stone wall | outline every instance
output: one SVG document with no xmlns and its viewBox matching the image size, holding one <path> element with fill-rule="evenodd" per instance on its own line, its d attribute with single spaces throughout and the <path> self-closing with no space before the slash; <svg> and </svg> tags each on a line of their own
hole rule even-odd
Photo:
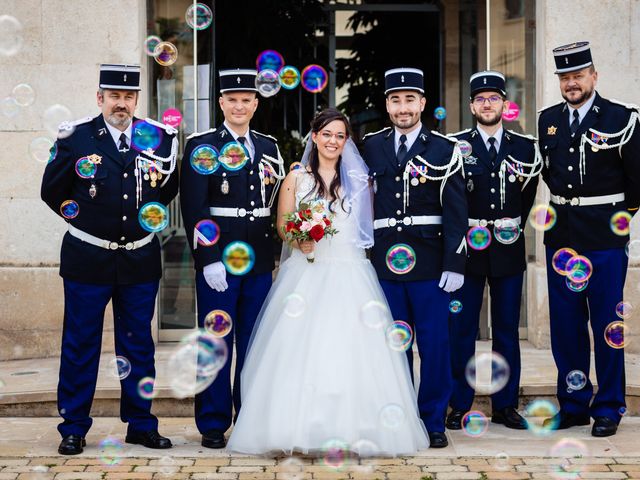
<svg viewBox="0 0 640 480">
<path fill-rule="evenodd" d="M 14 16 L 22 23 L 24 42 L 21 50 L 12 57 L 0 56 L 0 99 L 10 95 L 14 86 L 20 83 L 32 85 L 36 95 L 34 104 L 23 109 L 12 119 L 0 114 L 0 169 L 3 173 L 0 179 L 0 312 L 0 359 L 56 355 L 59 349 L 63 312 L 62 282 L 57 272 L 61 239 L 67 224 L 40 200 L 40 185 L 44 164 L 29 158 L 28 147 L 33 138 L 45 135 L 41 115 L 51 104 L 61 104 L 72 110 L 75 119 L 98 114 L 96 99 L 99 63 L 113 62 L 140 63 L 146 61 L 141 44 L 145 36 L 145 1 L 112 0 L 108 2 L 93 0 L 72 1 L 64 0 L 0 0 L 0 13 Z M 105 346 L 112 346 L 112 322 L 109 312 L 104 340 Z M 144 116 L 146 98 L 143 94 L 137 115 Z"/>
<path fill-rule="evenodd" d="M 554 73 L 555 67 L 551 51 L 555 47 L 576 41 L 590 41 L 595 66 L 599 73 L 597 89 L 602 96 L 640 105 L 640 2 L 625 0 L 610 0 L 606 1 L 586 0 L 578 3 L 555 0 L 538 0 L 536 7 L 536 77 L 538 109 L 562 101 L 557 79 Z M 536 241 L 536 262 L 529 265 L 528 278 L 529 297 L 528 312 L 528 338 L 538 348 L 549 348 L 549 317 L 543 242 L 543 234 L 538 231 Z M 631 262 L 625 289 L 625 300 L 636 306 L 636 313 L 627 321 L 631 333 L 627 339 L 627 351 L 636 353 L 640 352 L 640 262 Z M 640 239 L 640 215 L 636 215 L 632 222 L 632 239 Z M 544 185 L 538 190 L 538 202 L 547 202 L 549 193 Z"/>
</svg>

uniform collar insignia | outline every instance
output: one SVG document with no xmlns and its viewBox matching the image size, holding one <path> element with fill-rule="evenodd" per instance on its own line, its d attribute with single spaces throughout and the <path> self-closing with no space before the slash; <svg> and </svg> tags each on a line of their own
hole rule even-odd
<svg viewBox="0 0 640 480">
<path fill-rule="evenodd" d="M 599 113 L 600 107 L 596 105 L 593 105 L 592 110 L 596 112 L 597 113 Z"/>
<path fill-rule="evenodd" d="M 473 130 L 475 131 L 472 131 L 471 136 L 473 138 L 478 134 L 477 130 Z"/>
<path fill-rule="evenodd" d="M 422 133 L 421 132 L 420 137 L 422 141 L 426 141 L 427 139 L 427 138 L 426 134 Z"/>
<path fill-rule="evenodd" d="M 547 132 L 548 135 L 556 135 L 557 127 L 556 127 L 552 125 L 548 127 Z"/>
<path fill-rule="evenodd" d="M 227 133 L 226 130 L 221 130 L 220 135 L 221 138 L 224 138 Z"/>
<path fill-rule="evenodd" d="M 504 135 L 507 140 L 511 140 L 511 135 L 510 137 L 509 133 L 505 132 Z"/>
<path fill-rule="evenodd" d="M 98 135 L 101 136 L 105 135 L 106 133 L 106 128 L 100 128 L 98 131 Z"/>
</svg>

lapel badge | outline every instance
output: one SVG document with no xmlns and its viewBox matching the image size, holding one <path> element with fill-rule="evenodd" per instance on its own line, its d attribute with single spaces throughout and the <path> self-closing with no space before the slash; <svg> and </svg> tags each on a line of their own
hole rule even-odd
<svg viewBox="0 0 640 480">
<path fill-rule="evenodd" d="M 223 195 L 227 195 L 229 192 L 229 183 L 227 179 L 225 178 L 222 183 L 220 188 L 221 192 Z"/>
<path fill-rule="evenodd" d="M 101 164 L 102 157 L 100 155 L 94 154 L 92 154 L 87 157 L 88 159 L 91 163 L 96 165 Z"/>
<path fill-rule="evenodd" d="M 96 197 L 97 193 L 97 188 L 95 184 L 93 183 L 92 183 L 89 189 L 89 194 L 92 199 Z"/>
<path fill-rule="evenodd" d="M 552 125 L 548 127 L 547 132 L 548 135 L 556 135 L 557 127 L 556 127 Z"/>
<path fill-rule="evenodd" d="M 468 191 L 471 192 L 474 190 L 474 183 L 472 179 L 469 179 L 466 186 Z"/>
</svg>

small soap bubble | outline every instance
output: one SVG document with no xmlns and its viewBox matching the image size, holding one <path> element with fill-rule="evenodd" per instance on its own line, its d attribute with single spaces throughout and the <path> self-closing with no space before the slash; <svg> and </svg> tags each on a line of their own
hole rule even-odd
<svg viewBox="0 0 640 480">
<path fill-rule="evenodd" d="M 60 209 L 61 215 L 66 219 L 72 219 L 78 216 L 79 212 L 79 206 L 77 202 L 73 200 L 66 200 L 62 202 Z"/>
<path fill-rule="evenodd" d="M 383 427 L 391 430 L 395 430 L 401 427 L 405 423 L 406 419 L 406 415 L 404 409 L 400 405 L 394 404 L 389 404 L 384 406 L 381 410 L 379 414 L 379 422 Z"/>
<path fill-rule="evenodd" d="M 112 437 L 107 437 L 99 443 L 98 450 L 100 461 L 106 466 L 114 466 L 121 462 L 124 451 L 124 444 L 116 438 Z"/>
<path fill-rule="evenodd" d="M 157 63 L 162 66 L 168 66 L 173 65 L 177 61 L 178 55 L 178 49 L 173 43 L 164 41 L 157 44 L 154 50 L 153 55 Z"/>
<path fill-rule="evenodd" d="M 406 351 L 411 347 L 413 338 L 413 333 L 409 324 L 403 321 L 395 321 L 386 328 L 386 335 L 387 343 L 390 348 L 397 351 Z"/>
<path fill-rule="evenodd" d="M 284 298 L 284 312 L 286 316 L 293 317 L 298 317 L 302 316 L 306 309 L 306 300 L 301 294 L 297 293 L 293 293 Z"/>
<path fill-rule="evenodd" d="M 529 215 L 529 222 L 533 228 L 539 231 L 548 231 L 554 226 L 557 220 L 557 212 L 553 206 L 545 204 L 540 204 L 533 207 Z"/>
<path fill-rule="evenodd" d="M 11 97 L 5 97 L 0 103 L 0 110 L 5 117 L 9 118 L 13 118 L 17 116 L 20 112 L 20 107 L 17 102 L 15 98 Z"/>
<path fill-rule="evenodd" d="M 445 119 L 447 115 L 446 109 L 444 107 L 440 106 L 434 109 L 434 117 L 438 120 L 440 121 Z"/>
<path fill-rule="evenodd" d="M 155 379 L 151 377 L 143 377 L 138 383 L 138 393 L 141 398 L 147 400 L 154 399 L 157 393 L 154 389 L 155 383 Z"/>
<path fill-rule="evenodd" d="M 488 248 L 491 242 L 491 234 L 487 227 L 483 226 L 474 226 L 469 229 L 467 233 L 467 242 L 470 248 L 480 251 Z"/>
<path fill-rule="evenodd" d="M 233 324 L 231 317 L 228 313 L 222 310 L 216 309 L 207 314 L 204 320 L 204 328 L 210 333 L 219 338 L 222 338 L 226 336 L 231 332 Z"/>
<path fill-rule="evenodd" d="M 626 211 L 620 211 L 613 214 L 610 221 L 610 226 L 613 233 L 619 236 L 624 236 L 629 235 L 630 232 L 631 214 Z"/>
<path fill-rule="evenodd" d="M 627 339 L 629 335 L 629 330 L 627 325 L 624 321 L 620 320 L 616 320 L 608 324 L 605 329 L 604 336 L 606 343 L 612 348 L 616 349 L 620 349 L 625 348 Z"/>
<path fill-rule="evenodd" d="M 44 137 L 36 137 L 30 142 L 29 147 L 29 153 L 30 157 L 38 162 L 43 163 L 48 163 L 51 156 L 51 150 L 54 146 L 54 142 L 50 138 Z"/>
<path fill-rule="evenodd" d="M 576 251 L 570 248 L 561 248 L 555 252 L 552 258 L 552 266 L 555 272 L 561 275 L 566 276 L 567 272 L 566 270 L 567 266 L 567 262 L 574 257 L 578 255 Z"/>
<path fill-rule="evenodd" d="M 27 107 L 31 105 L 35 102 L 35 97 L 36 97 L 34 89 L 30 85 L 25 83 L 22 83 L 15 86 L 12 91 L 12 95 L 18 105 L 22 107 Z"/>
<path fill-rule="evenodd" d="M 468 411 L 463 417 L 461 421 L 462 426 L 464 434 L 468 436 L 474 437 L 478 437 L 484 435 L 488 429 L 489 422 L 486 416 L 482 412 L 478 411 Z"/>
<path fill-rule="evenodd" d="M 500 354 L 496 352 L 482 352 L 475 355 L 469 359 L 465 369 L 465 377 L 469 385 L 477 392 L 483 394 L 493 394 L 503 389 L 508 382 L 510 375 L 510 366 L 504 357 Z"/>
<path fill-rule="evenodd" d="M 410 246 L 406 244 L 395 244 L 387 250 L 386 259 L 386 264 L 390 271 L 396 274 L 400 275 L 409 273 L 414 267 L 416 263 L 416 255 L 414 249 Z"/>
<path fill-rule="evenodd" d="M 218 160 L 224 168 L 230 171 L 236 171 L 242 169 L 246 164 L 249 159 L 249 153 L 245 146 L 238 142 L 234 141 L 226 144 L 221 148 Z"/>
<path fill-rule="evenodd" d="M 276 71 L 270 69 L 261 70 L 256 76 L 255 85 L 259 93 L 264 97 L 270 97 L 276 95 L 280 91 L 281 87 L 279 75 Z"/>
<path fill-rule="evenodd" d="M 139 211 L 138 218 L 140 224 L 143 229 L 149 232 L 155 233 L 161 231 L 167 227 L 169 223 L 169 212 L 166 206 L 158 202 L 149 202 L 142 206 Z"/>
<path fill-rule="evenodd" d="M 23 45 L 24 41 L 22 24 L 14 17 L 9 15 L 0 15 L 0 55 L 9 56 L 13 56 L 19 52 Z"/>
<path fill-rule="evenodd" d="M 630 302 L 622 301 L 616 305 L 615 311 L 618 317 L 622 319 L 629 319 L 633 314 L 633 306 Z"/>
<path fill-rule="evenodd" d="M 349 447 L 344 441 L 337 439 L 333 439 L 326 442 L 322 445 L 322 455 L 320 463 L 330 470 L 335 471 L 342 471 L 349 462 Z"/>
<path fill-rule="evenodd" d="M 311 93 L 318 93 L 325 89 L 328 83 L 328 75 L 326 70 L 319 65 L 312 64 L 304 68 L 301 74 L 302 87 L 307 91 Z"/>
<path fill-rule="evenodd" d="M 220 229 L 218 225 L 215 221 L 208 219 L 204 219 L 195 224 L 194 231 L 197 244 L 206 247 L 215 245 L 219 241 L 220 235 Z"/>
<path fill-rule="evenodd" d="M 587 383 L 587 377 L 583 371 L 577 370 L 571 370 L 566 376 L 566 381 L 569 391 L 575 391 L 583 389 Z"/>
<path fill-rule="evenodd" d="M 360 313 L 360 317 L 362 321 L 367 327 L 375 329 L 382 328 L 391 316 L 390 312 L 387 306 L 382 301 L 371 300 L 362 307 Z"/>
<path fill-rule="evenodd" d="M 65 138 L 71 135 L 75 128 L 67 123 L 73 121 L 73 115 L 70 109 L 63 105 L 59 104 L 55 104 L 48 107 L 44 112 L 42 118 L 44 127 L 53 138 Z"/>
<path fill-rule="evenodd" d="M 519 223 L 515 220 L 511 218 L 504 218 L 500 221 L 495 223 L 493 233 L 494 238 L 500 243 L 507 245 L 515 243 L 521 235 L 521 229 Z"/>
<path fill-rule="evenodd" d="M 154 56 L 155 49 L 158 44 L 162 42 L 161 38 L 155 35 L 151 35 L 146 38 L 144 42 L 144 49 L 147 56 Z"/>
<path fill-rule="evenodd" d="M 288 90 L 295 89 L 300 83 L 300 74 L 299 70 L 295 67 L 291 66 L 285 66 L 279 71 L 280 81 L 282 87 Z"/>
<path fill-rule="evenodd" d="M 131 372 L 131 364 L 127 358 L 123 356 L 117 356 L 109 362 L 109 371 L 111 376 L 120 380 L 123 380 L 127 378 Z"/>
<path fill-rule="evenodd" d="M 536 436 L 547 436 L 553 433 L 557 426 L 558 417 L 554 416 L 557 414 L 558 410 L 554 404 L 547 400 L 538 399 L 528 404 L 524 412 L 524 416 L 527 423 L 527 429 Z M 544 420 L 548 420 L 546 425 Z"/>
<path fill-rule="evenodd" d="M 191 3 L 186 11 L 185 16 L 186 22 L 189 27 L 199 31 L 207 29 L 213 23 L 213 14 L 210 8 L 206 4 L 200 3 L 196 3 L 195 6 Z"/>
<path fill-rule="evenodd" d="M 454 314 L 460 313 L 462 311 L 463 307 L 462 302 L 459 300 L 452 300 L 449 305 L 449 311 Z"/>
<path fill-rule="evenodd" d="M 255 263 L 255 253 L 252 247 L 247 243 L 240 241 L 235 241 L 228 244 L 224 249 L 222 255 L 222 261 L 229 273 L 235 275 L 243 275 L 249 272 L 253 267 Z"/>
</svg>

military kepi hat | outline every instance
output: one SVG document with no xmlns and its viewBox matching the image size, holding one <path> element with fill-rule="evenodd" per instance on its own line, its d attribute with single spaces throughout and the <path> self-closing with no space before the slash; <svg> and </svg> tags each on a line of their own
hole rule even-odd
<svg viewBox="0 0 640 480">
<path fill-rule="evenodd" d="M 220 82 L 220 93 L 239 91 L 243 91 L 258 92 L 255 83 L 257 74 L 257 70 L 247 69 L 234 69 L 230 70 L 219 70 Z"/>
<path fill-rule="evenodd" d="M 470 77 L 470 97 L 473 98 L 478 93 L 485 91 L 492 91 L 500 93 L 502 96 L 506 97 L 505 77 L 502 73 L 495 71 L 482 71 L 474 74 Z"/>
<path fill-rule="evenodd" d="M 557 47 L 558 48 L 553 49 L 553 53 L 556 66 L 555 74 L 559 74 L 579 70 L 593 65 L 589 42 L 583 41 Z"/>
<path fill-rule="evenodd" d="M 424 94 L 424 75 L 422 70 L 414 68 L 396 68 L 385 71 L 385 95 L 388 95 L 390 92 L 404 90 L 408 90 L 417 91 Z"/>
<path fill-rule="evenodd" d="M 131 90 L 140 91 L 140 75 L 141 69 L 139 65 L 113 64 L 101 64 L 100 68 L 99 87 L 103 89 L 118 90 Z"/>
</svg>

